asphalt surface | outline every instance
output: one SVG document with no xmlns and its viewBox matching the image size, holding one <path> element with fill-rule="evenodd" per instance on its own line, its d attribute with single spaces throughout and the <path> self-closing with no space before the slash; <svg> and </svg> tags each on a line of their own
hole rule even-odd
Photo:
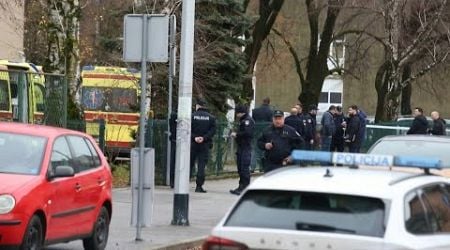
<svg viewBox="0 0 450 250">
<path fill-rule="evenodd" d="M 113 215 L 111 220 L 110 231 L 107 250 L 138 249 L 158 249 L 183 242 L 198 241 L 208 236 L 212 229 L 222 218 L 238 197 L 229 193 L 229 190 L 237 187 L 238 183 L 238 179 L 226 179 L 222 180 L 207 180 L 204 187 L 209 193 L 194 193 L 195 183 L 191 183 L 191 188 L 189 198 L 189 226 L 174 226 L 170 225 L 172 219 L 173 209 L 173 190 L 167 187 L 155 187 L 153 213 L 151 226 L 142 230 L 142 235 L 143 241 L 139 242 L 135 242 L 136 234 L 136 228 L 130 226 L 131 210 L 131 191 L 129 188 L 113 190 Z M 82 240 L 70 242 L 69 243 L 53 245 L 45 248 L 49 250 L 66 249 L 83 249 Z"/>
</svg>

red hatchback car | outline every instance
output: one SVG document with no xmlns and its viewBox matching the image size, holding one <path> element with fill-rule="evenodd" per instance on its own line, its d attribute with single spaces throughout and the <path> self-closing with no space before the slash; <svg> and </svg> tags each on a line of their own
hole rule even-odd
<svg viewBox="0 0 450 250">
<path fill-rule="evenodd" d="M 13 123 L 0 123 L 0 249 L 41 249 L 45 245 L 79 239 L 83 239 L 84 249 L 104 249 L 107 243 L 112 207 L 111 193 L 112 185 L 112 179 L 110 167 L 92 137 L 80 132 L 51 127 Z"/>
</svg>

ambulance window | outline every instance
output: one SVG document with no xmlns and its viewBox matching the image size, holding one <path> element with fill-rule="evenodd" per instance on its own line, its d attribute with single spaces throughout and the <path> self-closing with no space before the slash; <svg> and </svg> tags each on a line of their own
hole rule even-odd
<svg viewBox="0 0 450 250">
<path fill-rule="evenodd" d="M 321 92 L 319 98 L 319 102 L 322 103 L 328 103 L 328 92 Z"/>
<path fill-rule="evenodd" d="M 9 99 L 8 86 L 8 82 L 5 80 L 0 80 L 0 110 L 9 110 Z"/>
<path fill-rule="evenodd" d="M 330 92 L 330 103 L 341 103 L 342 97 L 342 93 L 336 92 Z"/>
</svg>

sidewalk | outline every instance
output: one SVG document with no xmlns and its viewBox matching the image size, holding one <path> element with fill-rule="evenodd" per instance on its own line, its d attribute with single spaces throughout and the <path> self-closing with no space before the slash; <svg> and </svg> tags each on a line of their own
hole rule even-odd
<svg viewBox="0 0 450 250">
<path fill-rule="evenodd" d="M 238 183 L 238 179 L 225 179 L 221 180 L 207 180 L 204 186 L 208 193 L 194 193 L 195 183 L 190 182 L 191 188 L 189 204 L 189 216 L 190 226 L 170 226 L 173 210 L 173 190 L 167 187 L 155 187 L 153 221 L 151 227 L 142 229 L 142 242 L 135 243 L 136 228 L 129 226 L 131 214 L 131 192 L 130 188 L 118 189 L 113 190 L 113 214 L 111 222 L 108 244 L 106 249 L 111 250 L 134 249 L 138 250 L 145 249 L 198 249 L 188 245 L 182 246 L 181 243 L 186 242 L 198 241 L 193 246 L 199 246 L 202 239 L 208 236 L 214 226 L 218 223 L 238 197 L 229 193 L 230 189 L 237 187 Z M 60 244 L 48 247 L 49 250 L 64 249 L 83 249 L 81 240 L 65 244 Z M 168 248 L 169 245 L 175 245 L 171 248 Z"/>
</svg>

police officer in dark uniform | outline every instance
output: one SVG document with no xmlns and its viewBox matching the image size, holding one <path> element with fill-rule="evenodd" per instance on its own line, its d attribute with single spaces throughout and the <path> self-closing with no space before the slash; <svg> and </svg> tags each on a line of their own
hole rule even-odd
<svg viewBox="0 0 450 250">
<path fill-rule="evenodd" d="M 293 149 L 300 149 L 302 146 L 303 140 L 299 133 L 293 128 L 289 126 L 284 124 L 284 113 L 280 110 L 275 110 L 273 117 L 273 124 L 266 129 L 263 134 L 258 140 L 258 147 L 265 150 L 265 157 L 264 162 L 265 172 L 268 172 L 286 165 L 291 162 L 290 156 Z"/>
<path fill-rule="evenodd" d="M 171 144 L 170 161 L 170 185 L 172 189 L 174 186 L 174 179 L 175 167 L 176 147 L 176 140 L 177 118 L 177 114 L 176 112 L 172 112 L 169 119 L 169 124 L 170 134 L 169 139 Z"/>
<path fill-rule="evenodd" d="M 305 112 L 300 116 L 303 122 L 304 134 L 301 134 L 305 142 L 305 149 L 308 150 L 312 150 L 313 148 L 315 135 L 316 123 L 315 119 L 317 118 L 311 116 L 310 112 Z"/>
<path fill-rule="evenodd" d="M 236 115 L 239 119 L 239 127 L 237 132 L 232 132 L 230 135 L 236 139 L 237 147 L 237 168 L 240 179 L 238 188 L 229 191 L 233 194 L 240 195 L 243 190 L 249 185 L 250 181 L 250 166 L 252 154 L 252 144 L 253 132 L 255 123 L 248 113 L 248 108 L 242 105 L 238 105 L 235 110 Z"/>
<path fill-rule="evenodd" d="M 191 136 L 191 161 L 190 165 L 191 169 L 191 177 L 194 170 L 196 160 L 198 160 L 197 176 L 196 181 L 196 187 L 195 192 L 206 193 L 202 186 L 203 186 L 205 178 L 205 168 L 209 155 L 209 150 L 212 145 L 212 139 L 215 133 L 216 127 L 216 121 L 215 117 L 210 114 L 206 108 L 206 102 L 203 100 L 198 100 L 196 106 L 196 111 L 192 113 Z"/>
</svg>

